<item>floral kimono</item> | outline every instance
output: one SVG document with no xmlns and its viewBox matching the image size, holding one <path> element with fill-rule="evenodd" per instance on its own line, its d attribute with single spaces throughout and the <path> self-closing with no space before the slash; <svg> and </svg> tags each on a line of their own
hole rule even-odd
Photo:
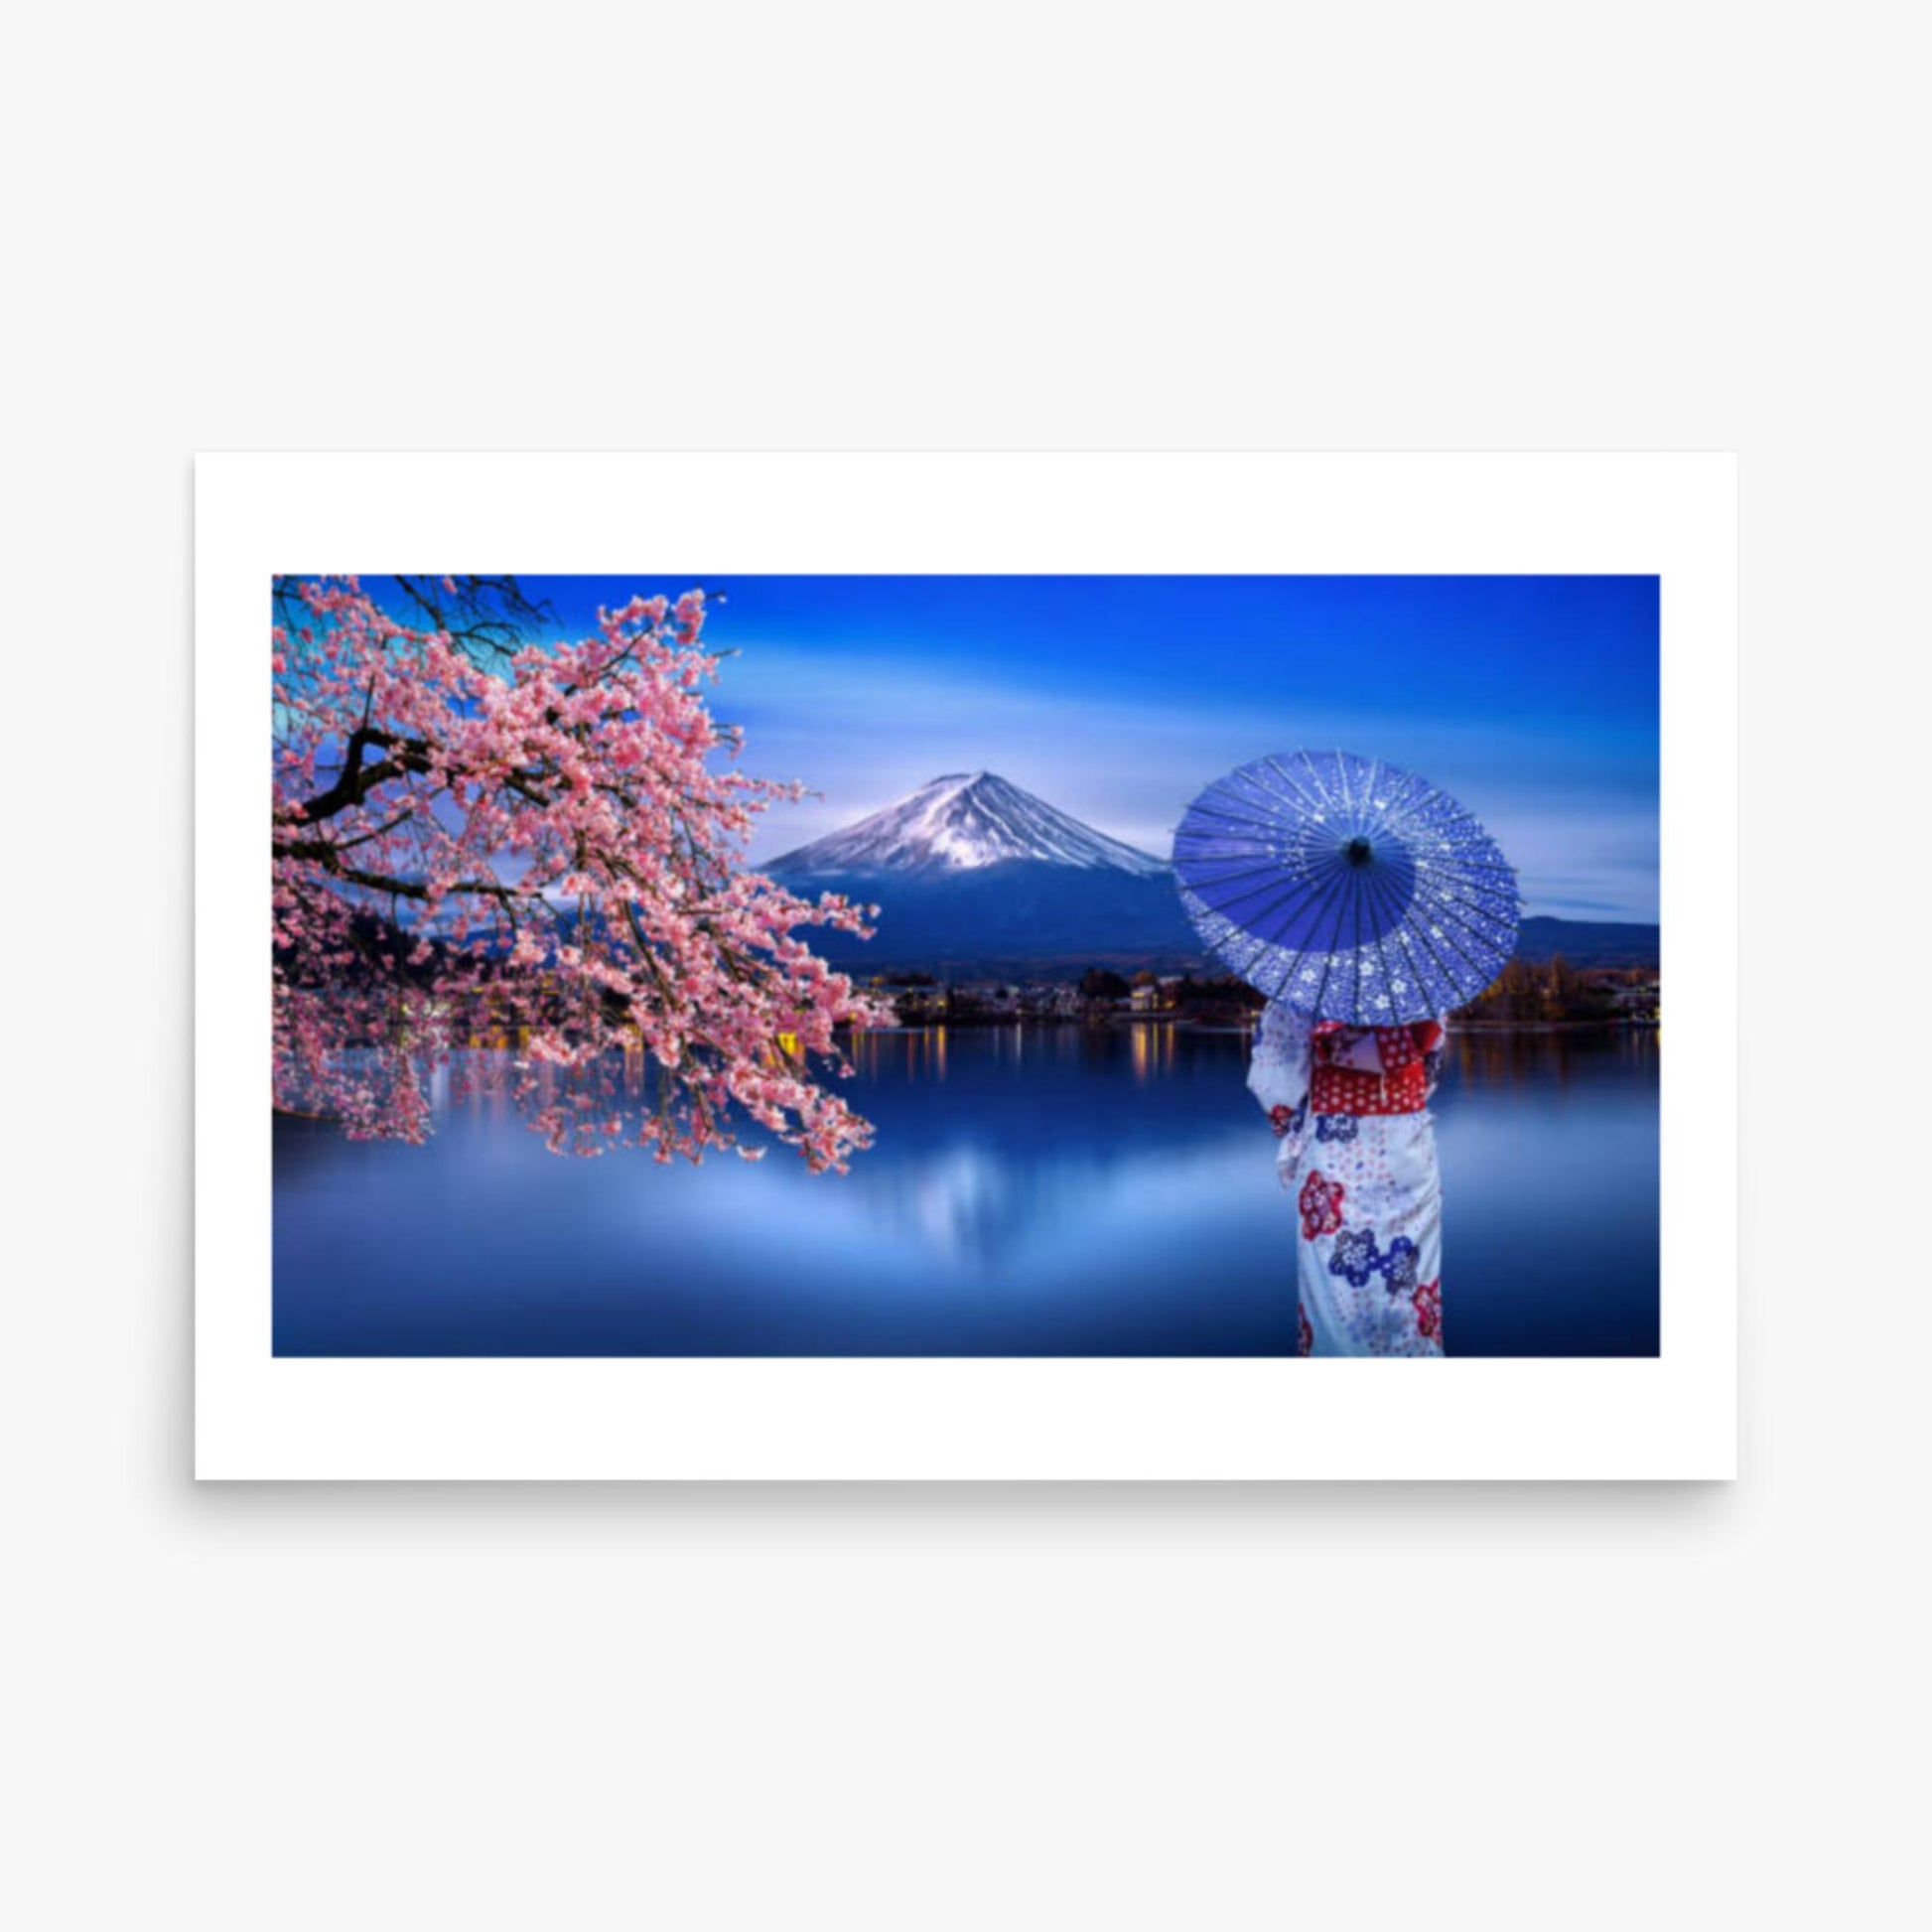
<svg viewBox="0 0 1932 1932">
<path fill-rule="evenodd" d="M 1307 1355 L 1442 1355 L 1441 1182 L 1428 1104 L 1437 1084 L 1444 1029 L 1440 1021 L 1358 1030 L 1310 1020 L 1277 1000 L 1266 1009 L 1257 1032 L 1248 1081 L 1279 1138 L 1278 1173 L 1299 1210 L 1300 1353 Z"/>
</svg>

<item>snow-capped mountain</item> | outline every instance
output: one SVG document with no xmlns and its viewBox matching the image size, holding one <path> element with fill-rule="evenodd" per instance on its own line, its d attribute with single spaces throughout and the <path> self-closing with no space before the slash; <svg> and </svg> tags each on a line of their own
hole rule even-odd
<svg viewBox="0 0 1932 1932">
<path fill-rule="evenodd" d="M 812 948 L 834 962 L 865 972 L 1058 972 L 1098 963 L 1217 972 L 1185 920 L 1168 864 L 1084 824 L 996 774 L 983 771 L 937 777 L 894 805 L 773 861 L 763 869 L 808 897 L 827 890 L 882 907 L 871 942 L 824 928 L 807 929 Z M 1586 923 L 1536 916 L 1523 921 L 1518 951 L 1529 961 L 1546 960 L 1557 950 L 1575 965 L 1655 964 L 1658 955 L 1655 925 Z"/>
<path fill-rule="evenodd" d="M 1133 957 L 1184 962 L 1199 955 L 1166 863 L 1094 829 L 992 772 L 937 777 L 894 805 L 769 863 L 765 870 L 807 895 L 828 889 L 881 907 L 874 941 L 819 929 L 811 943 L 828 958 L 861 967 L 957 971 L 1055 960 L 1063 964 Z"/>
<path fill-rule="evenodd" d="M 1029 862 L 1165 879 L 1170 869 L 1164 862 L 1097 831 L 993 772 L 951 773 L 932 779 L 907 796 L 838 832 L 782 856 L 769 869 L 780 876 L 801 879 L 833 875 L 939 874 Z"/>
</svg>

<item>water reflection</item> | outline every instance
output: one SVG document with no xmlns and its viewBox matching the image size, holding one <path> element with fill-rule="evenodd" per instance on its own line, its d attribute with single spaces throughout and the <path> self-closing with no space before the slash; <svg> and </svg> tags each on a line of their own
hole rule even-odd
<svg viewBox="0 0 1932 1932">
<path fill-rule="evenodd" d="M 1273 1182 L 1273 1145 L 1245 1089 L 1246 1035 L 1155 1026 L 944 1029 L 876 1034 L 857 1042 L 852 1099 L 877 1125 L 878 1141 L 845 1177 L 808 1175 L 788 1157 L 666 1169 L 621 1156 L 586 1163 L 552 1158 L 514 1116 L 487 1055 L 437 1089 L 438 1136 L 424 1149 L 349 1144 L 316 1123 L 277 1121 L 275 1334 L 282 1353 L 1281 1353 L 1294 1348 L 1293 1208 Z M 1448 1205 L 1446 1318 L 1451 1353 L 1644 1353 L 1656 1349 L 1656 1035 L 1454 1035 L 1438 1108 Z"/>
<path fill-rule="evenodd" d="M 1613 1030 L 1554 1030 L 1543 1033 L 1477 1030 L 1456 1032 L 1449 1036 L 1449 1057 L 1464 1082 L 1485 1087 L 1530 1083 L 1566 1087 L 1579 1080 L 1597 1084 L 1609 1068 L 1623 1069 L 1639 1081 L 1656 1079 L 1660 1034 L 1651 1028 L 1622 1028 Z"/>
</svg>

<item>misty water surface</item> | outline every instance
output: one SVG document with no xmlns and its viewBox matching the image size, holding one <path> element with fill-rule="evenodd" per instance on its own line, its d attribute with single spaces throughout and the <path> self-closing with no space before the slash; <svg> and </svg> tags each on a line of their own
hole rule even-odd
<svg viewBox="0 0 1932 1932">
<path fill-rule="evenodd" d="M 1295 1336 L 1293 1205 L 1273 1180 L 1273 1140 L 1243 1084 L 1248 1041 L 1238 1034 L 1069 1027 L 890 1032 L 863 1039 L 849 1096 L 880 1132 L 848 1175 L 811 1175 L 789 1155 L 660 1168 L 645 1158 L 558 1159 L 489 1094 L 442 1108 L 428 1147 L 349 1143 L 312 1121 L 276 1121 L 274 1338 L 278 1354 L 1291 1354 Z M 1451 1354 L 1646 1354 L 1658 1349 L 1658 1036 L 1620 1033 L 1452 1036 L 1436 1112 L 1445 1179 L 1445 1324 Z"/>
</svg>

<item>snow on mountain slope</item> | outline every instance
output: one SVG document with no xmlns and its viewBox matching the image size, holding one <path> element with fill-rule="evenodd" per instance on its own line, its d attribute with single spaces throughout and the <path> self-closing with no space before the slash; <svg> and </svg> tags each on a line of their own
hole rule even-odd
<svg viewBox="0 0 1932 1932">
<path fill-rule="evenodd" d="M 1164 862 L 1096 831 L 996 774 L 982 771 L 939 776 L 896 803 L 844 829 L 773 860 L 767 870 L 782 877 L 902 873 L 929 875 L 966 872 L 1021 861 L 1160 879 L 1170 871 Z"/>
</svg>

